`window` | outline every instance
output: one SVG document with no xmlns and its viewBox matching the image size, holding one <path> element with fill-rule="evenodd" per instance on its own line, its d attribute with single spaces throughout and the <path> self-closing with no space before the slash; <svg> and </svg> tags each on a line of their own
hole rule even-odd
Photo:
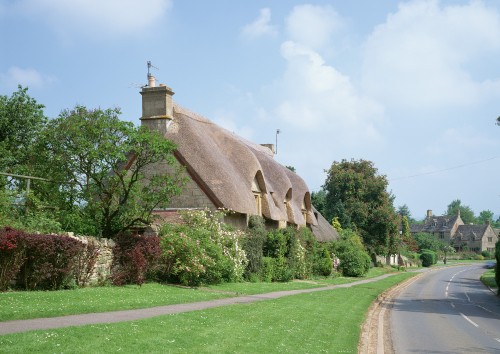
<svg viewBox="0 0 500 354">
<path fill-rule="evenodd" d="M 444 232 L 440 232 L 439 235 L 440 239 L 444 239 Z"/>
<path fill-rule="evenodd" d="M 265 194 L 265 186 L 263 177 L 261 172 L 259 171 L 258 171 L 252 182 L 252 192 L 255 198 L 256 214 L 260 216 L 262 216 L 262 197 L 263 191 Z"/>
<path fill-rule="evenodd" d="M 493 242 L 493 238 L 492 237 L 488 237 L 488 242 Z"/>
</svg>

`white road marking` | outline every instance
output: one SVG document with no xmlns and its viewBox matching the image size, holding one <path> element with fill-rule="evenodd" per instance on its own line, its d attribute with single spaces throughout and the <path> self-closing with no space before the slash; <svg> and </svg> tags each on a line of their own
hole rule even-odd
<svg viewBox="0 0 500 354">
<path fill-rule="evenodd" d="M 455 304 L 454 303 L 450 303 L 453 308 L 455 308 Z"/>
<path fill-rule="evenodd" d="M 479 325 L 474 322 L 465 315 L 464 314 L 460 312 L 460 314 L 463 318 L 476 327 L 479 327 Z"/>
<path fill-rule="evenodd" d="M 493 338 L 497 341 L 500 342 L 500 339 L 498 338 Z"/>
</svg>

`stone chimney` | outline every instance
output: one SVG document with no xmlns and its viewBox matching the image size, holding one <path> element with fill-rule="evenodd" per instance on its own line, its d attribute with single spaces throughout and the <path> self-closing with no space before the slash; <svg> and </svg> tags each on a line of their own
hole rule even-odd
<svg viewBox="0 0 500 354">
<path fill-rule="evenodd" d="M 173 102 L 172 97 L 174 93 L 171 88 L 161 83 L 157 88 L 155 77 L 149 74 L 148 79 L 148 86 L 144 87 L 140 93 L 142 96 L 142 110 L 141 125 L 148 127 L 150 129 L 159 131 L 163 135 L 167 132 L 167 128 L 173 117 Z"/>
<path fill-rule="evenodd" d="M 427 210 L 427 217 L 428 219 L 432 217 L 433 215 L 432 210 L 428 209 L 430 210 Z"/>
<path fill-rule="evenodd" d="M 275 148 L 274 144 L 259 144 L 262 146 L 267 148 L 271 151 L 271 155 L 274 156 L 275 152 Z"/>
</svg>

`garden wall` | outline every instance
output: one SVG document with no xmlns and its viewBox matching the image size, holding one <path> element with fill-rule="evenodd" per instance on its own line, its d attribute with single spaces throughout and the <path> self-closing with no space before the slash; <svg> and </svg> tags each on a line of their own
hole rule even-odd
<svg viewBox="0 0 500 354">
<path fill-rule="evenodd" d="M 109 239 L 98 239 L 94 237 L 86 236 L 74 236 L 73 233 L 68 233 L 67 235 L 76 239 L 77 239 L 85 244 L 93 243 L 97 246 L 99 251 L 95 266 L 89 280 L 89 285 L 94 285 L 101 284 L 106 281 L 110 277 L 111 273 L 111 269 L 113 258 L 113 248 L 115 245 L 114 241 Z"/>
</svg>

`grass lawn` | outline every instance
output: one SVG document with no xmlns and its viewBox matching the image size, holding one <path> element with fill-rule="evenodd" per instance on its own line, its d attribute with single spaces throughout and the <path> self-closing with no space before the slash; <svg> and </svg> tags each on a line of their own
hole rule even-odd
<svg viewBox="0 0 500 354">
<path fill-rule="evenodd" d="M 216 299 L 220 298 L 237 296 L 245 283 L 214 286 L 213 289 L 207 288 L 190 288 L 171 286 L 153 283 L 140 286 L 131 285 L 120 287 L 94 287 L 71 290 L 55 291 L 11 292 L 0 293 L 0 321 L 46 317 L 52 317 L 76 314 L 90 313 L 143 308 Z M 250 293 L 261 293 L 273 291 L 310 288 L 321 286 L 313 284 L 289 282 L 291 283 L 256 283 L 249 286 Z"/>
<path fill-rule="evenodd" d="M 80 353 L 97 352 L 101 353 L 114 352 L 135 353 L 139 352 L 158 353 L 272 353 L 280 352 L 301 353 L 357 353 L 360 327 L 369 306 L 378 294 L 393 285 L 414 275 L 413 273 L 401 273 L 376 282 L 341 289 L 291 296 L 278 299 L 248 304 L 242 304 L 186 313 L 158 317 L 144 320 L 104 325 L 92 325 L 44 331 L 38 331 L 0 336 L 0 352 L 12 353 L 40 352 L 44 353 L 65 352 Z"/>
<path fill-rule="evenodd" d="M 353 282 L 361 278 L 355 278 L 339 277 L 335 278 L 322 278 L 309 282 L 265 283 L 233 283 L 223 284 L 202 288 L 185 288 L 165 285 L 154 283 L 146 284 L 141 287 L 136 286 L 112 287 L 96 287 L 59 291 L 8 292 L 0 293 L 0 321 L 61 316 L 67 315 L 144 308 L 158 306 L 209 300 L 213 299 L 243 295 L 249 295 L 286 290 L 304 289 Z M 372 268 L 366 277 L 373 277 L 390 272 L 390 268 Z"/>
<path fill-rule="evenodd" d="M 491 288 L 496 288 L 499 286 L 496 284 L 495 275 L 495 271 L 494 269 L 490 269 L 481 275 L 480 279 L 485 285 L 490 287 Z"/>
</svg>

